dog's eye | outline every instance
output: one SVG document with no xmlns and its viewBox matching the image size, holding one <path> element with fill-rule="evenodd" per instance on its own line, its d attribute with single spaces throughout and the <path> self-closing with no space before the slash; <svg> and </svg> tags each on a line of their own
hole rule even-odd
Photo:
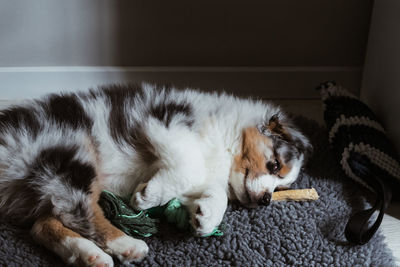
<svg viewBox="0 0 400 267">
<path fill-rule="evenodd" d="M 266 167 L 271 174 L 275 174 L 278 173 L 281 167 L 279 162 L 276 158 L 274 162 L 267 162 Z"/>
</svg>

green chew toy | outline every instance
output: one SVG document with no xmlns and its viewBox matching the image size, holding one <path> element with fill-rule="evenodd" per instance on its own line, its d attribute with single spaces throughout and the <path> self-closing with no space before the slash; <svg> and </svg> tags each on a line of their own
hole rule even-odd
<svg viewBox="0 0 400 267">
<path fill-rule="evenodd" d="M 148 237 L 158 232 L 156 224 L 160 221 L 157 219 L 151 218 L 147 215 L 145 211 L 141 211 L 137 212 L 130 207 L 127 200 L 116 196 L 112 193 L 104 190 L 101 194 L 98 202 L 101 207 L 106 218 L 110 220 L 113 225 L 120 229 L 125 233 L 132 236 Z"/>
<path fill-rule="evenodd" d="M 119 197 L 108 191 L 103 190 L 100 196 L 99 203 L 103 210 L 105 217 L 111 221 L 113 225 L 120 229 L 127 234 L 133 236 L 148 237 L 158 232 L 157 224 L 163 219 L 172 224 L 175 224 L 178 229 L 183 230 L 192 229 L 189 220 L 189 214 L 186 208 L 182 205 L 178 199 L 173 199 L 164 206 L 156 207 L 143 211 L 137 211 L 130 207 L 129 202 L 130 196 L 125 198 Z M 223 232 L 218 227 L 211 233 L 201 237 L 216 236 L 222 236 Z"/>
</svg>

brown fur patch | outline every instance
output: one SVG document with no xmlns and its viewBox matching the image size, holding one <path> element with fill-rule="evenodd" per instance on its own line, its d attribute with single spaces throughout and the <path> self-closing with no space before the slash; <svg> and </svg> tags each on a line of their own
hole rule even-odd
<svg viewBox="0 0 400 267">
<path fill-rule="evenodd" d="M 245 174 L 247 168 L 249 171 L 248 178 L 253 178 L 257 177 L 262 174 L 266 174 L 267 172 L 265 155 L 260 149 L 259 145 L 263 143 L 272 149 L 272 140 L 265 136 L 260 133 L 256 127 L 250 127 L 243 130 L 242 137 L 242 146 L 241 153 L 235 156 L 234 161 L 235 167 L 235 171 Z"/>
<path fill-rule="evenodd" d="M 279 120 L 277 116 L 272 116 L 270 119 L 267 127 L 271 132 L 278 133 L 282 132 L 283 128 L 279 121 Z"/>
<path fill-rule="evenodd" d="M 280 177 L 284 177 L 290 172 L 291 168 L 290 168 L 286 165 L 282 165 L 281 170 L 280 168 L 279 175 Z"/>
<path fill-rule="evenodd" d="M 104 214 L 101 208 L 98 204 L 98 201 L 100 193 L 95 191 L 99 190 L 99 188 L 97 187 L 98 188 L 94 188 L 95 192 L 93 195 L 91 204 L 93 211 L 94 216 L 93 217 L 93 221 L 92 221 L 94 225 L 96 230 L 96 234 L 99 238 L 98 242 L 100 242 L 99 246 L 106 246 L 107 242 L 114 240 L 117 238 L 125 235 L 123 232 L 111 224 L 109 220 L 104 217 Z"/>
<path fill-rule="evenodd" d="M 49 217 L 36 221 L 32 228 L 31 233 L 34 238 L 47 247 L 51 249 L 51 246 L 62 241 L 67 237 L 81 237 L 79 234 L 65 227 L 62 222 L 57 219 L 53 217 Z"/>
</svg>

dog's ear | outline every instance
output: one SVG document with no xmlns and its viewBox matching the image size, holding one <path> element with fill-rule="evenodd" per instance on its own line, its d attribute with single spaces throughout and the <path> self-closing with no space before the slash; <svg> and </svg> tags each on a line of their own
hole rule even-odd
<svg viewBox="0 0 400 267">
<path fill-rule="evenodd" d="M 264 122 L 261 128 L 261 132 L 264 134 L 280 141 L 284 141 L 289 145 L 295 147 L 299 156 L 301 153 L 304 157 L 304 163 L 312 155 L 313 148 L 310 142 L 307 137 L 302 134 L 300 130 L 297 129 L 292 122 L 281 113 L 277 113 L 272 116 Z"/>
<path fill-rule="evenodd" d="M 304 164 L 306 163 L 311 156 L 313 151 L 313 147 L 308 138 L 297 128 L 292 124 L 288 124 L 290 125 L 285 126 L 285 130 L 289 135 L 291 139 L 290 143 L 296 148 L 300 155 L 303 155 L 304 159 Z"/>
<path fill-rule="evenodd" d="M 281 134 L 283 130 L 283 127 L 281 123 L 279 118 L 279 114 L 275 114 L 270 118 L 268 122 L 267 127 L 271 133 Z"/>
<path fill-rule="evenodd" d="M 259 124 L 257 128 L 259 129 L 260 133 L 264 134 L 264 135 L 272 137 L 272 136 L 277 135 L 281 135 L 283 130 L 283 127 L 281 123 L 281 119 L 280 116 L 282 116 L 281 113 L 277 113 L 272 116 L 268 118 L 268 116 L 265 121 Z"/>
<path fill-rule="evenodd" d="M 262 123 L 258 126 L 258 127 L 261 133 L 267 136 L 274 137 L 283 137 L 283 139 L 288 138 L 290 137 L 285 135 L 287 135 L 287 134 L 285 130 L 286 119 L 284 117 L 282 113 L 277 113 L 272 116 L 268 118 Z"/>
</svg>

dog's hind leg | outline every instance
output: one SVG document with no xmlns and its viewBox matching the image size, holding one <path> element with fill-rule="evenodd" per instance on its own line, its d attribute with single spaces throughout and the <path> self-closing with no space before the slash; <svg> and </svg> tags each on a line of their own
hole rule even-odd
<svg viewBox="0 0 400 267">
<path fill-rule="evenodd" d="M 116 257 L 123 263 L 137 262 L 142 260 L 147 254 L 148 250 L 147 244 L 143 241 L 129 236 L 124 233 L 111 224 L 104 216 L 103 212 L 98 204 L 97 205 L 98 198 L 92 198 L 92 204 L 93 216 L 92 220 L 95 230 L 95 242 L 101 247 L 108 253 Z"/>
<path fill-rule="evenodd" d="M 91 193 L 86 195 L 81 202 L 77 203 L 71 210 L 66 209 L 60 210 L 57 216 L 53 215 L 42 216 L 35 222 L 31 232 L 35 240 L 42 244 L 63 258 L 64 261 L 70 264 L 90 266 L 113 266 L 113 262 L 110 256 L 104 252 L 106 252 L 118 258 L 121 262 L 126 263 L 134 261 L 139 261 L 144 258 L 149 250 L 145 242 L 128 236 L 111 224 L 105 217 L 98 203 L 100 189 L 97 180 L 90 185 Z M 62 200 L 62 204 L 68 200 Z"/>
<path fill-rule="evenodd" d="M 83 237 L 70 229 L 65 227 L 59 220 L 54 217 L 46 217 L 37 220 L 32 227 L 31 233 L 34 239 L 60 256 L 65 262 L 69 264 L 89 266 L 101 266 L 105 267 L 109 266 L 113 266 L 113 259 L 93 242 Z"/>
</svg>

